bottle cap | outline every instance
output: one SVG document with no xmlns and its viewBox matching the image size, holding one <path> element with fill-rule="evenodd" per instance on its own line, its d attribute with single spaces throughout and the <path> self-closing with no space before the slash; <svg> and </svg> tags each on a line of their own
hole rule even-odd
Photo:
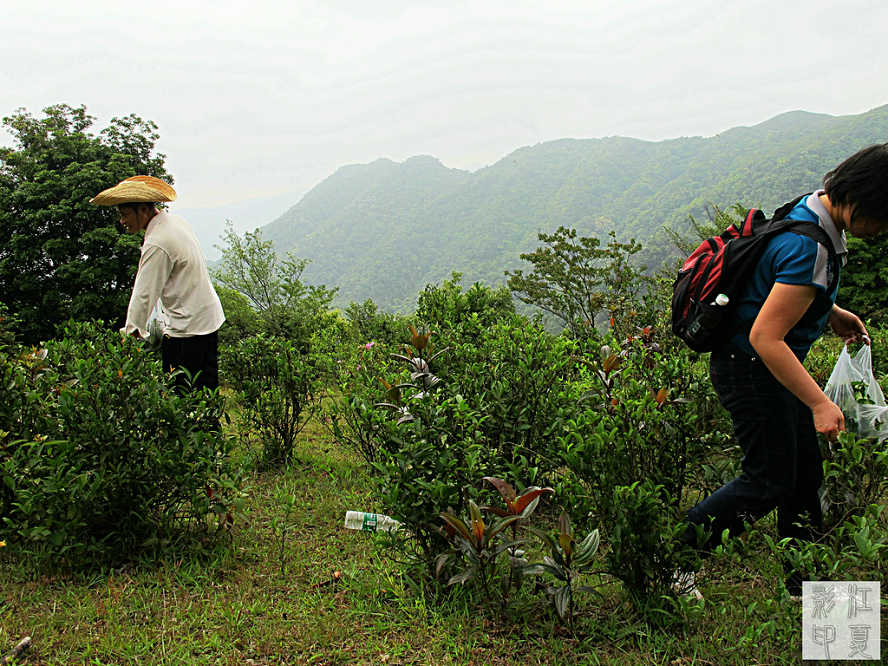
<svg viewBox="0 0 888 666">
<path fill-rule="evenodd" d="M 729 302 L 729 297 L 724 294 L 719 294 L 715 299 L 716 304 L 720 306 L 726 306 Z"/>
</svg>

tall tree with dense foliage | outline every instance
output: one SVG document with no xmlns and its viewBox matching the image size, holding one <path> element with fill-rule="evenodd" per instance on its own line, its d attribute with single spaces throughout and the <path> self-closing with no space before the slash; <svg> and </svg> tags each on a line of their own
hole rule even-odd
<svg viewBox="0 0 888 666">
<path fill-rule="evenodd" d="M 140 237 L 127 237 L 118 226 L 115 210 L 89 204 L 90 197 L 120 181 L 135 175 L 149 175 L 173 182 L 164 167 L 164 155 L 154 153 L 157 126 L 134 115 L 115 119 L 96 135 L 88 132 L 96 120 L 83 107 L 74 108 L 61 103 L 44 109 L 44 118 L 36 118 L 22 108 L 2 121 L 15 140 L 16 148 L 0 148 L 0 301 L 17 318 L 17 333 L 27 344 L 54 337 L 57 325 L 70 318 L 81 320 L 97 317 L 114 323 L 123 321 L 139 257 Z"/>
<path fill-rule="evenodd" d="M 622 316 L 631 307 L 650 279 L 643 275 L 644 266 L 635 267 L 630 262 L 631 257 L 641 250 L 641 245 L 634 240 L 624 243 L 617 241 L 614 234 L 610 233 L 610 243 L 603 249 L 597 237 L 579 237 L 576 230 L 560 227 L 552 234 L 538 233 L 538 239 L 544 244 L 534 252 L 520 255 L 521 259 L 530 262 L 534 267 L 526 275 L 523 270 L 506 271 L 509 289 L 523 302 L 533 305 L 563 321 L 574 338 L 583 339 L 591 333 L 596 325 Z"/>
</svg>

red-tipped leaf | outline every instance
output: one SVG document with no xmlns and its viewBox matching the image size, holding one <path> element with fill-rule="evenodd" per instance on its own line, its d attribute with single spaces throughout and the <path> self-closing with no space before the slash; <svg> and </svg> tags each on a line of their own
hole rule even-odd
<svg viewBox="0 0 888 666">
<path fill-rule="evenodd" d="M 516 500 L 516 493 L 510 484 L 503 480 L 495 477 L 488 476 L 483 479 L 494 485 L 500 493 L 510 510 L 511 512 L 512 506 Z M 520 510 L 513 512 L 514 513 L 520 513 Z"/>
<path fill-rule="evenodd" d="M 521 515 L 531 502 L 546 493 L 554 493 L 553 489 L 549 487 L 544 488 L 530 487 L 523 492 L 515 501 L 515 512 Z"/>
</svg>

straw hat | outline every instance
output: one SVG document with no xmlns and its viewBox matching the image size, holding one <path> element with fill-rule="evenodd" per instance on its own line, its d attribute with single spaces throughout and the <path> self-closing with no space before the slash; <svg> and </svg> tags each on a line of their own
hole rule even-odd
<svg viewBox="0 0 888 666">
<path fill-rule="evenodd" d="M 110 206 L 127 203 L 138 203 L 171 202 L 177 200 L 177 195 L 174 189 L 166 182 L 152 176 L 135 176 L 122 181 L 114 187 L 102 191 L 89 202 L 97 205 Z"/>
</svg>

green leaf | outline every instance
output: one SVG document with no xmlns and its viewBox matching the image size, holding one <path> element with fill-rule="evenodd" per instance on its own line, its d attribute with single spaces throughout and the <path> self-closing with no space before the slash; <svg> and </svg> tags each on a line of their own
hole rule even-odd
<svg viewBox="0 0 888 666">
<path fill-rule="evenodd" d="M 571 599 L 571 589 L 569 585 L 565 585 L 557 589 L 553 599 L 556 611 L 561 619 L 564 620 L 568 611 L 568 607 Z"/>
<path fill-rule="evenodd" d="M 565 534 L 571 536 L 573 532 L 571 522 L 569 517 L 566 512 L 562 511 L 559 517 L 558 522 L 558 528 L 561 534 Z"/>
<path fill-rule="evenodd" d="M 570 534 L 562 533 L 558 536 L 559 545 L 566 561 L 570 561 L 572 558 L 572 544 L 574 540 Z"/>
<path fill-rule="evenodd" d="M 478 571 L 477 567 L 473 566 L 470 566 L 462 572 L 454 576 L 449 579 L 447 585 L 450 586 L 458 583 L 463 584 L 477 575 Z"/>
<path fill-rule="evenodd" d="M 551 575 L 559 580 L 566 581 L 566 576 L 560 567 L 546 564 L 532 564 L 527 566 L 523 570 L 525 575 L 536 575 L 546 573 Z"/>
<path fill-rule="evenodd" d="M 484 544 L 488 543 L 499 533 L 505 528 L 519 520 L 520 520 L 520 516 L 510 516 L 500 519 L 491 525 L 484 536 Z"/>
<path fill-rule="evenodd" d="M 528 526 L 524 526 L 523 529 L 534 534 L 542 540 L 550 552 L 554 554 L 558 552 L 558 548 L 555 543 L 551 535 L 537 528 Z"/>
<path fill-rule="evenodd" d="M 440 517 L 446 521 L 450 526 L 464 538 L 471 541 L 472 533 L 463 521 L 455 515 L 447 512 L 441 512 Z"/>
<path fill-rule="evenodd" d="M 597 528 L 586 537 L 576 550 L 574 561 L 576 565 L 583 565 L 589 562 L 597 551 L 599 544 L 599 533 Z"/>
</svg>

